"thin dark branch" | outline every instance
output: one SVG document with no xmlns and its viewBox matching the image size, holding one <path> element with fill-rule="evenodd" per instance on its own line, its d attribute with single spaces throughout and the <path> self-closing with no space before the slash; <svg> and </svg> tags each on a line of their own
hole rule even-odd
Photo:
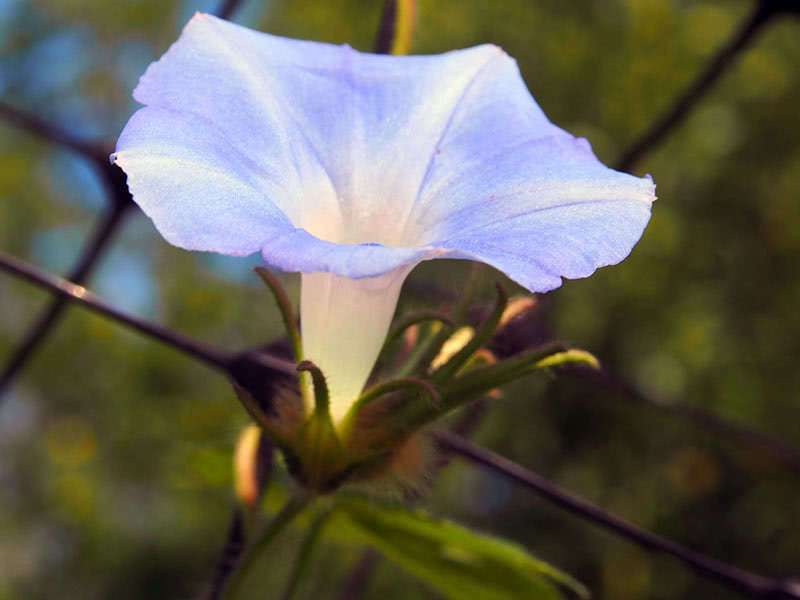
<svg viewBox="0 0 800 600">
<path fill-rule="evenodd" d="M 226 539 L 215 567 L 215 573 L 210 587 L 203 597 L 206 600 L 218 600 L 245 547 L 245 536 L 244 517 L 242 509 L 237 506 L 233 512 Z"/>
<path fill-rule="evenodd" d="M 236 11 L 242 4 L 242 0 L 221 0 L 218 8 L 214 14 L 218 17 L 224 19 L 230 19 Z"/>
<path fill-rule="evenodd" d="M 597 369 L 575 365 L 561 367 L 565 373 L 578 376 L 599 386 L 613 394 L 615 398 L 625 399 L 657 410 L 669 416 L 685 420 L 704 430 L 714 431 L 724 437 L 766 454 L 800 474 L 800 450 L 775 437 L 739 423 L 734 422 L 696 406 L 647 393 L 623 376 L 607 369 Z M 513 325 L 500 330 L 499 335 L 495 337 L 490 346 L 494 353 L 501 358 L 506 358 L 535 345 L 552 340 L 552 334 L 544 324 L 545 319 L 537 308 L 513 320 Z M 536 306 L 541 306 L 542 300 Z"/>
<path fill-rule="evenodd" d="M 81 252 L 80 257 L 68 276 L 69 281 L 82 285 L 87 280 L 104 253 L 131 208 L 135 206 L 127 187 L 126 176 L 122 170 L 105 159 L 98 159 L 94 164 L 101 176 L 112 202 L 105 210 L 104 215 L 97 225 L 93 234 Z M 14 379 L 59 320 L 67 305 L 65 297 L 57 295 L 36 319 L 12 354 L 0 378 L 0 403 Z M 101 148 L 104 157 L 108 156 L 110 150 Z"/>
<path fill-rule="evenodd" d="M 397 0 L 384 0 L 383 8 L 379 25 L 374 43 L 374 52 L 380 54 L 390 54 L 396 31 L 397 21 Z"/>
<path fill-rule="evenodd" d="M 59 295 L 54 298 L 29 328 L 7 362 L 0 378 L 0 402 L 17 374 L 31 357 L 62 314 L 68 303 L 67 297 Z M 74 283 L 83 284 L 88 278 L 106 246 L 120 225 L 127 210 L 128 204 L 115 203 L 107 209 L 103 218 L 98 224 L 80 258 L 68 277 Z"/>
<path fill-rule="evenodd" d="M 88 309 L 112 319 L 150 337 L 165 343 L 213 367 L 227 372 L 235 357 L 233 354 L 226 352 L 163 327 L 124 313 L 106 304 L 85 288 L 59 277 L 48 274 L 34 266 L 0 252 L 0 268 L 61 296 L 70 302 L 77 303 Z"/>
<path fill-rule="evenodd" d="M 86 281 L 119 227 L 133 202 L 128 190 L 124 173 L 117 167 L 110 164 L 108 158 L 111 149 L 101 143 L 84 140 L 59 127 L 22 110 L 0 102 L 0 116 L 31 133 L 74 150 L 90 160 L 99 173 L 113 202 L 107 207 L 104 215 L 82 252 L 78 261 L 68 274 L 68 279 L 75 283 L 82 284 Z M 15 377 L 33 355 L 62 314 L 68 303 L 62 295 L 55 298 L 38 316 L 25 334 L 0 375 L 0 402 Z"/>
<path fill-rule="evenodd" d="M 688 420 L 706 430 L 710 430 L 724 435 L 757 450 L 762 451 L 800 473 L 800 450 L 775 437 L 743 425 L 731 421 L 698 407 L 671 401 L 661 401 L 652 397 L 629 381 L 608 371 L 577 367 L 572 367 L 568 370 L 634 402 L 655 408 L 665 413 Z"/>
<path fill-rule="evenodd" d="M 47 273 L 30 264 L 0 252 L 0 269 L 18 276 L 41 287 L 64 297 L 68 300 L 116 321 L 133 329 L 138 332 L 162 342 L 225 373 L 237 381 L 242 381 L 242 371 L 250 378 L 257 377 L 258 384 L 263 386 L 270 378 L 283 377 L 296 377 L 296 364 L 260 351 L 227 352 L 164 327 L 124 313 L 106 304 L 85 288 L 59 277 Z M 251 385 L 245 381 L 241 384 L 250 389 Z"/>
<path fill-rule="evenodd" d="M 108 154 L 101 144 L 86 140 L 21 109 L 12 106 L 0 100 L 0 117 L 11 124 L 37 136 L 58 144 L 77 152 L 95 161 L 107 161 Z"/>
<path fill-rule="evenodd" d="M 758 2 L 751 13 L 710 61 L 705 68 L 664 114 L 651 125 L 623 154 L 616 163 L 615 168 L 621 171 L 630 171 L 650 151 L 687 116 L 690 111 L 705 95 L 724 72 L 733 64 L 734 60 L 777 11 L 775 3 L 767 1 Z"/>
<path fill-rule="evenodd" d="M 457 435 L 447 432 L 437 432 L 432 434 L 438 443 L 445 449 L 500 474 L 533 491 L 558 506 L 635 543 L 649 551 L 671 555 L 692 568 L 705 577 L 715 579 L 731 588 L 754 597 L 773 600 L 800 599 L 800 584 L 794 579 L 777 580 L 758 575 L 730 565 L 698 552 L 686 548 L 674 542 L 642 529 L 562 489 L 539 475 L 527 470 L 513 462 L 490 451 L 480 447 Z"/>
</svg>

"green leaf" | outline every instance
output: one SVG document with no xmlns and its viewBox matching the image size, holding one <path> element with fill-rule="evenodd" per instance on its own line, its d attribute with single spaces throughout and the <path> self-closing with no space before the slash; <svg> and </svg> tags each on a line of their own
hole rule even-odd
<svg viewBox="0 0 800 600">
<path fill-rule="evenodd" d="M 339 503 L 338 520 L 346 519 L 353 530 L 351 537 L 374 547 L 390 559 L 439 591 L 444 597 L 459 600 L 466 598 L 473 600 L 557 600 L 562 598 L 557 586 L 565 587 L 581 598 L 588 598 L 589 594 L 584 586 L 559 570 L 533 557 L 521 546 L 502 539 L 474 532 L 451 522 L 435 519 L 418 510 L 412 511 L 405 508 L 385 505 L 356 498 L 349 498 Z"/>
</svg>

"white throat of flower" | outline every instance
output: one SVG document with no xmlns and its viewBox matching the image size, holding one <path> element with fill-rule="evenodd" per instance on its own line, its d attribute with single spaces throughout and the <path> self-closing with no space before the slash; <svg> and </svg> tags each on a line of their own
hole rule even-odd
<svg viewBox="0 0 800 600">
<path fill-rule="evenodd" d="M 338 426 L 350 407 L 362 392 L 382 346 L 394 314 L 401 286 L 413 265 L 406 265 L 377 277 L 352 279 L 325 272 L 302 274 L 300 310 L 303 350 L 304 358 L 315 363 L 325 375 L 330 395 L 330 410 L 333 423 Z M 311 413 L 313 406 L 306 406 L 307 415 Z"/>
</svg>

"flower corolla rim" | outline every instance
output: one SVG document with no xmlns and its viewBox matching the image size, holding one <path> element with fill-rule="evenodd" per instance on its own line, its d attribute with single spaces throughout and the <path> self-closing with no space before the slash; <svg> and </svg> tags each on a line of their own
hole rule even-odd
<svg viewBox="0 0 800 600">
<path fill-rule="evenodd" d="M 287 39 L 256 32 L 209 15 L 197 14 L 165 55 L 149 67 L 133 94 L 144 105 L 126 125 L 111 159 L 126 172 L 133 197 L 168 241 L 181 247 L 241 256 L 260 251 L 267 264 L 285 271 L 326 271 L 348 278 L 374 277 L 408 264 L 439 257 L 473 259 L 491 264 L 531 291 L 545 292 L 561 284 L 561 277 L 578 278 L 625 258 L 644 230 L 654 196 L 653 181 L 615 172 L 596 161 L 587 142 L 551 125 L 529 94 L 513 60 L 496 46 L 487 45 L 430 56 L 400 57 L 360 53 L 346 46 Z M 414 244 L 387 243 L 369 237 L 371 227 L 399 216 L 423 230 Z M 352 203 L 351 210 L 363 222 L 366 238 L 353 241 L 329 233 L 319 221 L 349 218 L 335 202 Z M 415 215 L 402 208 L 386 216 L 367 207 L 387 203 L 412 205 Z M 329 122 L 354 117 L 353 130 L 375 125 L 379 132 L 350 131 Z M 250 117 L 269 116 L 270 124 L 236 118 L 240 108 Z M 312 97 L 333 90 L 337 95 L 326 103 Z M 447 171 L 480 171 L 484 178 L 462 172 L 460 181 Z M 395 98 L 404 85 L 410 86 L 410 100 Z M 375 175 L 359 176 L 380 161 Z M 385 192 L 374 184 L 386 185 L 392 198 L 378 197 Z M 534 202 L 548 194 L 556 198 L 547 204 Z M 412 119 L 398 113 L 398 107 L 414 114 Z M 214 183 L 203 189 L 203 174 Z M 510 248 L 496 242 L 514 239 Z M 236 206 L 227 196 L 239 199 L 244 206 Z M 344 136 L 360 138 L 350 146 Z M 518 224 L 538 211 L 540 217 Z M 292 147 L 274 152 L 281 142 Z M 274 97 L 256 97 L 270 89 Z M 255 137 L 266 132 L 260 143 L 252 144 Z M 421 133 L 420 123 L 434 130 Z M 425 138 L 405 148 L 402 143 Z M 346 163 L 335 154 L 348 154 Z"/>
</svg>

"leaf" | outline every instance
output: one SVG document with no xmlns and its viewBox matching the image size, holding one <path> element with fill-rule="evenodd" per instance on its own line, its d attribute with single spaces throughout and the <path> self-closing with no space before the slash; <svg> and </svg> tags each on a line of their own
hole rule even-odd
<svg viewBox="0 0 800 600">
<path fill-rule="evenodd" d="M 530 555 L 524 548 L 509 541 L 475 532 L 448 521 L 435 519 L 418 510 L 413 511 L 400 507 L 391 506 L 349 497 L 339 504 L 339 520 L 346 519 L 353 530 L 352 537 L 374 547 L 387 557 L 439 591 L 444 597 L 459 600 L 466 598 L 473 600 L 556 600 L 562 598 L 557 586 L 563 586 L 582 598 L 589 598 L 589 593 L 584 586 L 569 576 Z"/>
</svg>

